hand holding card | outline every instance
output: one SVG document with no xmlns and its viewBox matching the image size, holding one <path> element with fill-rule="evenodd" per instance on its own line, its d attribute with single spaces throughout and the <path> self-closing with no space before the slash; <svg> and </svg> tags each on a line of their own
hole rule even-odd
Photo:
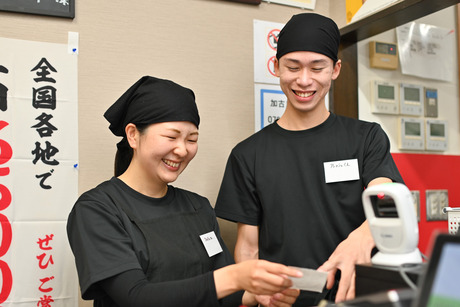
<svg viewBox="0 0 460 307">
<path fill-rule="evenodd" d="M 327 280 L 327 273 L 315 270 L 304 268 L 292 267 L 297 269 L 303 273 L 303 277 L 288 277 L 292 280 L 293 284 L 292 288 L 296 288 L 302 290 L 317 292 L 322 292 Z"/>
</svg>

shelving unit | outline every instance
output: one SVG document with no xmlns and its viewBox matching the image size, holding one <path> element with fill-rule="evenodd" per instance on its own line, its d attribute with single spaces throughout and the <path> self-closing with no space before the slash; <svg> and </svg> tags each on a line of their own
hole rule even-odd
<svg viewBox="0 0 460 307">
<path fill-rule="evenodd" d="M 379 11 L 372 15 L 350 24 L 340 29 L 341 37 L 341 43 L 339 49 L 339 57 L 342 61 L 342 68 L 339 78 L 333 82 L 330 94 L 330 107 L 331 111 L 337 114 L 351 117 L 358 118 L 358 82 L 357 43 L 362 40 L 368 38 L 412 21 L 456 4 L 460 3 L 460 0 L 402 0 L 383 10 Z"/>
</svg>

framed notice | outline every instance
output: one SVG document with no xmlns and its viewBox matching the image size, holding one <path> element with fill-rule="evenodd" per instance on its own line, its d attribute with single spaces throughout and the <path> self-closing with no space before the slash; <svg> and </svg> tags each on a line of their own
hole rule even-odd
<svg viewBox="0 0 460 307">
<path fill-rule="evenodd" d="M 75 18 L 75 0 L 10 0 L 0 0 L 0 11 L 6 11 L 24 13 L 53 16 L 68 18 Z"/>
</svg>

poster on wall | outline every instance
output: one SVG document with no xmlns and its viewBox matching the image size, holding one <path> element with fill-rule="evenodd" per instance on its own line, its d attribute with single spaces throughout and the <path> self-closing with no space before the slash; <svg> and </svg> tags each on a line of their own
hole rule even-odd
<svg viewBox="0 0 460 307">
<path fill-rule="evenodd" d="M 4 307 L 11 306 L 77 306 L 78 292 L 78 283 L 73 256 L 70 250 L 65 229 L 67 217 L 78 195 L 78 127 L 77 56 L 68 52 L 67 45 L 37 42 L 0 38 L 0 122 L 0 208 L 1 230 L 0 260 L 1 280 L 0 305 Z"/>
<path fill-rule="evenodd" d="M 255 132 L 256 132 L 273 123 L 277 120 L 284 114 L 287 104 L 287 97 L 281 89 L 279 85 L 259 84 L 256 83 L 254 87 L 255 99 Z M 327 110 L 329 110 L 329 93 L 325 97 L 325 105 Z"/>
<path fill-rule="evenodd" d="M 274 62 L 276 57 L 277 43 L 280 31 L 284 26 L 284 24 L 258 20 L 254 20 L 253 26 L 254 38 L 254 82 L 256 83 L 279 84 L 279 80 L 274 71 Z"/>
<path fill-rule="evenodd" d="M 255 132 L 259 131 L 267 125 L 272 123 L 278 119 L 284 113 L 286 102 L 286 98 L 279 85 L 279 79 L 276 75 L 274 69 L 277 47 L 278 35 L 285 24 L 258 20 L 254 20 L 253 30 L 254 32 L 254 66 L 255 98 Z"/>
<path fill-rule="evenodd" d="M 286 107 L 287 98 L 278 85 L 255 84 L 255 132 L 259 131 L 268 125 L 274 122 L 280 118 L 284 112 Z"/>
<path fill-rule="evenodd" d="M 397 39 L 402 73 L 408 75 L 412 75 L 418 77 L 452 82 L 456 68 L 452 64 L 451 60 L 452 56 L 452 50 L 456 49 L 455 44 L 455 29 L 447 29 L 431 25 L 412 22 L 396 28 Z"/>
</svg>

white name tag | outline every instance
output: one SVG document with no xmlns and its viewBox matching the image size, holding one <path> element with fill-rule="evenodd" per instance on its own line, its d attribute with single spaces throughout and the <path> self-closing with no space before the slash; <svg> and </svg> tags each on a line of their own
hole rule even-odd
<svg viewBox="0 0 460 307">
<path fill-rule="evenodd" d="M 209 256 L 210 257 L 211 257 L 223 251 L 221 246 L 213 230 L 211 232 L 201 235 L 200 236 L 200 237 L 207 252 Z"/>
<path fill-rule="evenodd" d="M 328 162 L 324 162 L 325 179 L 326 183 L 330 183 L 346 181 L 357 180 L 359 179 L 359 175 L 358 160 L 356 159 L 350 159 L 348 160 L 344 160 Z"/>
</svg>

